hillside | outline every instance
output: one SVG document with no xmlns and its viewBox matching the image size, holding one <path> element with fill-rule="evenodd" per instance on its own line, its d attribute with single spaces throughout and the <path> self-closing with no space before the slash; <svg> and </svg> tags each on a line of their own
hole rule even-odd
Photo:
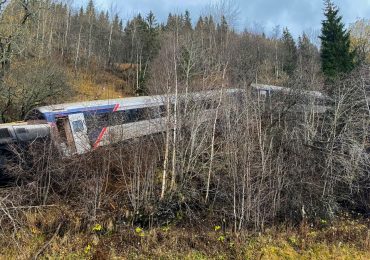
<svg viewBox="0 0 370 260">
<path fill-rule="evenodd" d="M 94 70 L 84 71 L 79 71 L 76 75 L 70 68 L 68 71 L 68 84 L 72 86 L 72 89 L 75 94 L 64 101 L 68 102 L 72 101 L 74 102 L 92 100 L 119 98 L 135 95 L 134 91 L 129 87 L 127 83 L 120 74 L 124 73 L 108 71 L 98 68 Z"/>
<path fill-rule="evenodd" d="M 370 259 L 370 168 L 369 143 L 370 115 L 369 111 L 370 73 L 369 24 L 367 20 L 356 21 L 347 28 L 341 16 L 341 7 L 328 0 L 324 4 L 320 37 L 305 32 L 295 38 L 289 28 L 276 27 L 273 33 L 251 29 L 239 30 L 234 27 L 234 10 L 225 0 L 213 5 L 195 19 L 189 11 L 169 13 L 165 22 L 160 22 L 154 13 L 136 14 L 125 21 L 113 7 L 104 11 L 92 0 L 79 9 L 69 1 L 29 0 L 0 1 L 0 139 L 0 171 L 4 174 L 0 186 L 0 259 L 342 259 Z M 21 126 L 6 123 L 24 120 L 28 112 L 37 107 L 51 104 L 161 94 L 164 98 L 143 107 L 141 99 L 129 109 L 119 104 L 92 108 L 89 112 L 84 108 L 40 112 Z M 251 83 L 280 86 L 258 91 Z M 39 138 L 37 127 L 46 129 L 47 134 Z M 309 95 L 311 90 L 320 91 L 321 95 Z"/>
</svg>

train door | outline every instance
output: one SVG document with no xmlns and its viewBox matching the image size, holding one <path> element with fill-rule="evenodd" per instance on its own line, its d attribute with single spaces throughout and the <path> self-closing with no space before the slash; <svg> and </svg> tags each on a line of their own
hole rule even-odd
<svg viewBox="0 0 370 260">
<path fill-rule="evenodd" d="M 69 120 L 76 149 L 77 153 L 81 154 L 85 153 L 91 149 L 91 147 L 88 136 L 86 123 L 85 120 L 83 113 L 78 113 L 80 114 L 73 114 L 68 116 Z"/>
<path fill-rule="evenodd" d="M 56 131 L 52 132 L 54 133 L 55 140 L 57 144 L 58 145 L 65 156 L 69 156 L 75 153 L 76 153 L 76 149 L 73 137 L 71 128 L 68 117 L 60 117 L 56 118 Z"/>
</svg>

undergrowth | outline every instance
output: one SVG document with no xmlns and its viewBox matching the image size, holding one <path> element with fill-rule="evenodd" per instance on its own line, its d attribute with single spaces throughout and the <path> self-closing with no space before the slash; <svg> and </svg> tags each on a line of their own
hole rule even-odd
<svg viewBox="0 0 370 260">
<path fill-rule="evenodd" d="M 115 223 L 111 220 L 102 221 L 86 224 L 83 219 L 79 218 L 77 213 L 67 209 L 50 208 L 46 210 L 29 211 L 25 216 L 25 225 L 14 232 L 4 233 L 0 241 L 0 259 L 28 259 L 37 256 L 41 259 L 370 259 L 370 239 L 369 220 L 356 220 L 352 217 L 344 216 L 331 223 L 324 220 L 320 220 L 313 224 L 304 223 L 297 227 L 285 226 L 273 227 L 260 232 L 232 232 L 214 223 L 208 222 L 204 225 L 195 227 L 168 225 L 147 230 L 140 227 L 131 226 Z"/>
</svg>

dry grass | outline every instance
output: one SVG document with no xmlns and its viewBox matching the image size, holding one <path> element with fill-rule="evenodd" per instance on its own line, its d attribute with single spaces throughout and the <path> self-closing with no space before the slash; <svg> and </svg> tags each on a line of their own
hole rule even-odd
<svg viewBox="0 0 370 260">
<path fill-rule="evenodd" d="M 115 69 L 120 72 L 123 73 L 129 70 L 131 70 L 135 71 L 138 67 L 138 65 L 137 64 L 129 63 L 118 63 L 114 64 Z"/>
<path fill-rule="evenodd" d="M 124 80 L 110 72 L 99 69 L 92 70 L 80 71 L 76 74 L 70 70 L 68 74 L 69 75 L 70 83 L 73 87 L 76 93 L 69 101 L 76 101 L 97 100 L 104 99 L 121 98 L 132 95 L 131 91 Z"/>
<path fill-rule="evenodd" d="M 43 211 L 25 213 L 26 226 L 16 233 L 16 241 L 1 241 L 0 259 L 30 259 L 45 246 L 41 259 L 370 259 L 369 228 L 369 223 L 365 221 L 358 221 L 348 218 L 344 218 L 334 223 L 328 224 L 324 221 L 320 221 L 315 227 L 306 226 L 298 228 L 276 228 L 267 230 L 263 233 L 231 233 L 210 225 L 205 225 L 201 228 L 183 228 L 170 226 L 148 230 L 144 230 L 140 228 L 106 224 L 92 223 L 85 225 L 78 215 L 66 208 L 62 209 L 51 208 Z M 62 228 L 55 234 L 57 224 L 63 222 Z"/>
</svg>

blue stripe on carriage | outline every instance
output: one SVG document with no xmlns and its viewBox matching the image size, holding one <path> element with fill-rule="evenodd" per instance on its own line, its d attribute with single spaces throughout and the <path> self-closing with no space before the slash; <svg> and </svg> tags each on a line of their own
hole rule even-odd
<svg viewBox="0 0 370 260">
<path fill-rule="evenodd" d="M 114 111 L 116 104 L 112 104 L 112 105 L 99 106 L 82 108 L 70 109 L 65 112 L 48 112 L 44 113 L 45 116 L 47 120 L 47 122 L 51 123 L 55 122 L 56 118 L 63 117 L 65 117 L 72 114 L 84 113 L 85 114 L 100 114 L 111 113 Z"/>
</svg>

